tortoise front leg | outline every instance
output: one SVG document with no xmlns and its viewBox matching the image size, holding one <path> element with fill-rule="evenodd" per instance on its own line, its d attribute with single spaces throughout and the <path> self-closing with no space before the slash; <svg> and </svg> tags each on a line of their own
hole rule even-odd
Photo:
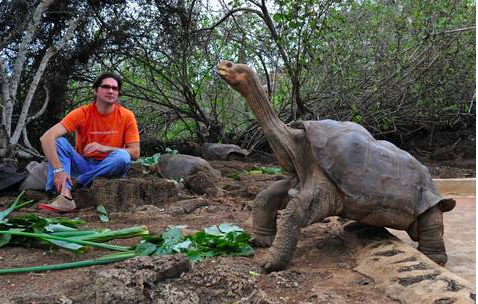
<svg viewBox="0 0 478 304">
<path fill-rule="evenodd" d="M 321 197 L 329 198 L 327 188 L 321 188 L 321 184 L 314 181 L 311 177 L 308 183 L 300 187 L 299 193 L 294 195 L 288 203 L 282 215 L 275 239 L 265 258 L 261 261 L 261 265 L 267 272 L 281 270 L 285 268 L 292 259 L 300 236 L 300 227 L 306 226 L 310 221 L 310 217 L 319 217 L 324 218 L 330 214 L 318 214 L 321 212 L 310 212 L 316 209 L 319 211 L 330 210 L 327 205 L 330 205 L 331 201 L 324 201 Z M 315 204 L 326 205 L 326 208 L 314 208 Z M 319 192 L 321 198 L 319 201 Z"/>
<path fill-rule="evenodd" d="M 299 198 L 295 197 L 288 203 L 282 215 L 278 232 L 272 246 L 268 251 L 266 256 L 260 265 L 268 272 L 281 270 L 285 268 L 291 260 L 293 256 L 299 239 L 301 222 L 302 222 L 302 216 L 300 212 L 300 208 L 301 202 Z"/>
<path fill-rule="evenodd" d="M 270 247 L 274 240 L 277 231 L 276 224 L 277 210 L 283 209 L 288 197 L 288 190 L 294 187 L 297 183 L 297 178 L 290 178 L 288 179 L 280 180 L 273 183 L 258 194 L 254 200 L 252 211 L 254 242 L 255 246 L 264 247 Z"/>
<path fill-rule="evenodd" d="M 447 257 L 443 236 L 444 235 L 443 218 L 442 212 L 438 206 L 435 206 L 419 216 L 417 220 L 418 240 L 419 244 L 417 249 L 423 253 L 434 262 L 442 266 L 446 265 Z"/>
</svg>

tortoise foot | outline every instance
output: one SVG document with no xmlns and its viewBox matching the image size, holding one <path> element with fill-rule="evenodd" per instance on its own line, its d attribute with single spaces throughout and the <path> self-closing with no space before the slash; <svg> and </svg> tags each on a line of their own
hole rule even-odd
<svg viewBox="0 0 478 304">
<path fill-rule="evenodd" d="M 256 247 L 266 248 L 271 247 L 272 244 L 275 238 L 275 234 L 271 235 L 264 235 L 254 234 L 254 238 L 252 240 L 252 244 Z"/>
<path fill-rule="evenodd" d="M 278 271 L 282 270 L 287 266 L 288 262 L 286 259 L 279 257 L 281 256 L 272 250 L 269 250 L 264 258 L 260 261 L 260 265 L 263 269 L 265 272 L 270 273 L 268 272 Z"/>
<path fill-rule="evenodd" d="M 443 252 L 444 253 L 433 253 L 421 252 L 423 253 L 431 260 L 441 266 L 443 266 L 446 264 L 447 260 L 447 254 Z"/>
</svg>

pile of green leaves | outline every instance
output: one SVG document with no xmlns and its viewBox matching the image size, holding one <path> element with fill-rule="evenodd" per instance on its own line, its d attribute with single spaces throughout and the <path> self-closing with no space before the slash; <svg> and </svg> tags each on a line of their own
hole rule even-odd
<svg viewBox="0 0 478 304">
<path fill-rule="evenodd" d="M 3 211 L 0 223 L 0 247 L 8 245 L 19 245 L 29 247 L 55 247 L 72 251 L 79 255 L 92 247 L 111 250 L 117 252 L 91 260 L 52 265 L 20 268 L 0 269 L 0 274 L 55 270 L 111 263 L 128 259 L 137 256 L 166 255 L 181 253 L 186 254 L 191 261 L 196 262 L 206 258 L 221 255 L 227 255 L 248 256 L 253 254 L 253 249 L 248 243 L 250 236 L 237 226 L 230 224 L 222 224 L 205 228 L 204 230 L 188 236 L 181 233 L 181 226 L 168 227 L 164 232 L 151 236 L 146 226 L 131 227 L 113 231 L 108 229 L 102 230 L 81 230 L 77 227 L 85 222 L 80 219 L 71 219 L 59 217 L 55 218 L 44 218 L 32 213 L 18 217 L 6 218 L 10 212 Z M 143 238 L 138 244 L 128 247 L 102 243 L 114 239 L 136 237 L 139 236 Z M 11 206 L 17 206 L 21 203 L 15 203 Z"/>
<path fill-rule="evenodd" d="M 203 260 L 208 257 L 224 255 L 245 256 L 253 255 L 253 249 L 248 243 L 251 237 L 238 226 L 225 223 L 223 223 L 218 226 L 214 225 L 194 234 L 187 236 L 181 234 L 180 226 L 175 226 L 167 228 L 164 232 L 156 236 L 146 237 L 140 245 L 146 252 L 152 252 L 147 255 L 167 255 L 177 253 L 185 253 L 191 261 L 195 262 Z"/>
</svg>

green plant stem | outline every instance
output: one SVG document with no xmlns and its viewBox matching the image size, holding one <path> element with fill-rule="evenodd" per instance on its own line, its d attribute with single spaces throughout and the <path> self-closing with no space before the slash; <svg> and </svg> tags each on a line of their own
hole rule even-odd
<svg viewBox="0 0 478 304">
<path fill-rule="evenodd" d="M 99 232 L 92 234 L 85 235 L 81 236 L 77 236 L 69 238 L 75 240 L 94 241 L 98 242 L 112 240 L 110 239 L 127 238 L 139 236 L 145 236 L 149 235 L 148 227 L 143 225 L 141 226 L 137 226 L 118 230 Z"/>
<path fill-rule="evenodd" d="M 0 213 L 0 221 L 1 221 L 9 216 L 9 214 L 15 210 L 17 210 L 34 201 L 32 200 L 25 202 L 19 204 L 20 200 L 24 194 L 25 192 L 26 191 L 22 191 L 9 208 L 1 212 Z"/>
<path fill-rule="evenodd" d="M 72 238 L 64 237 L 60 237 L 42 233 L 32 233 L 16 231 L 5 231 L 0 230 L 0 234 L 9 235 L 13 235 L 30 237 L 44 239 L 51 239 L 56 240 L 83 245 L 111 250 L 122 251 L 130 251 L 130 248 L 128 247 L 114 245 L 99 243 L 88 241 L 80 240 Z"/>
<path fill-rule="evenodd" d="M 98 233 L 97 231 L 93 230 L 73 230 L 75 231 L 71 231 L 53 232 L 48 234 L 51 235 L 61 237 L 75 238 L 77 237 L 95 234 Z"/>
<path fill-rule="evenodd" d="M 0 269 L 0 274 L 8 274 L 17 273 L 32 272 L 43 271 L 58 270 L 90 266 L 97 265 L 107 264 L 125 260 L 136 256 L 136 252 L 132 251 L 127 252 L 115 255 L 110 255 L 107 257 L 101 257 L 97 259 L 74 262 L 61 264 L 38 266 L 20 268 L 16 268 Z"/>
<path fill-rule="evenodd" d="M 32 204 L 30 203 L 34 202 L 34 200 L 29 200 L 25 202 L 19 204 L 14 207 L 14 210 L 18 210 L 22 208 L 27 205 Z"/>
</svg>

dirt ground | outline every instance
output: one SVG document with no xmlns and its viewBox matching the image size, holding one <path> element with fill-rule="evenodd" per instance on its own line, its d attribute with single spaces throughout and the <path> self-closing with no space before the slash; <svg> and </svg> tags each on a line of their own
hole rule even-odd
<svg viewBox="0 0 478 304">
<path fill-rule="evenodd" d="M 129 266 L 123 263 L 42 273 L 3 275 L 0 281 L 0 303 L 305 303 L 372 303 L 382 304 L 399 302 L 389 298 L 376 285 L 373 278 L 367 277 L 354 270 L 355 262 L 353 254 L 346 249 L 345 241 L 335 227 L 337 218 L 331 218 L 303 229 L 298 247 L 291 265 L 284 271 L 267 274 L 260 272 L 259 261 L 265 255 L 266 249 L 255 249 L 254 257 L 219 257 L 189 266 L 184 266 L 187 261 L 164 261 L 164 265 L 175 264 L 177 275 L 163 279 L 150 280 L 145 277 L 138 281 L 131 279 L 120 295 L 112 295 L 114 288 L 113 281 L 101 271 L 116 270 L 124 276 Z M 106 224 L 99 221 L 96 211 L 91 208 L 83 209 L 67 217 L 79 217 L 87 222 L 82 228 L 105 228 L 116 229 L 138 225 L 147 225 L 152 233 L 162 232 L 168 225 L 187 224 L 189 230 L 199 230 L 212 225 L 225 222 L 237 224 L 251 233 L 250 204 L 256 194 L 270 183 L 285 176 L 260 174 L 249 175 L 242 173 L 235 179 L 224 177 L 229 173 L 251 168 L 255 163 L 219 162 L 212 162 L 213 167 L 221 171 L 223 177 L 214 185 L 215 192 L 201 195 L 192 193 L 183 187 L 178 187 L 178 200 L 165 202 L 159 205 L 136 205 L 125 211 L 109 211 L 110 221 Z M 0 268 L 19 267 L 62 263 L 88 259 L 104 255 L 105 251 L 94 249 L 80 256 L 61 250 L 30 249 L 17 247 L 5 247 L 0 249 Z M 459 164 L 427 164 L 434 177 L 475 177 L 475 161 L 467 161 Z M 202 203 L 189 209 L 179 205 L 182 199 L 202 198 Z M 0 198 L 0 211 L 13 201 L 13 195 L 5 195 Z M 113 243 L 122 245 L 135 243 L 139 240 L 121 240 Z M 142 177 L 141 170 L 132 170 L 129 176 Z M 37 212 L 37 208 L 31 207 L 22 212 Z M 126 295 L 131 288 L 130 299 Z M 137 278 L 137 273 L 131 276 Z"/>
</svg>

